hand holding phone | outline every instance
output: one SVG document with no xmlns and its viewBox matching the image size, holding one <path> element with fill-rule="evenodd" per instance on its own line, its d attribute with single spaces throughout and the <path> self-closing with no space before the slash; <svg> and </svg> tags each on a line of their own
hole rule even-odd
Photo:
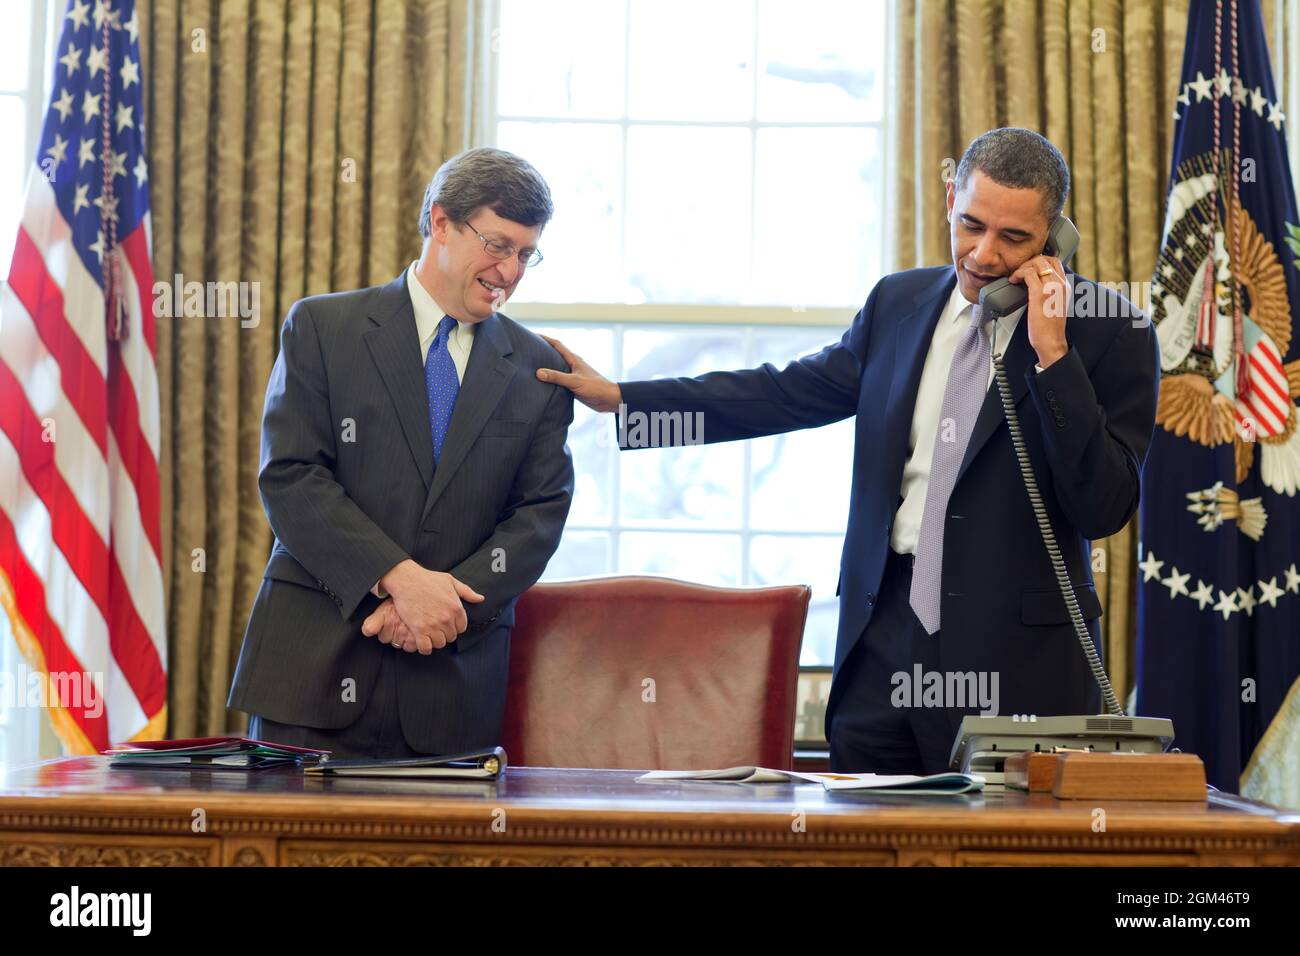
<svg viewBox="0 0 1300 956">
<path fill-rule="evenodd" d="M 980 303 L 987 313 L 995 317 L 1002 317 L 1026 305 L 1028 300 L 1027 285 L 1012 283 L 1009 277 L 989 283 L 980 290 Z M 1041 254 L 1056 259 L 1063 265 L 1068 264 L 1078 247 L 1081 238 L 1077 229 L 1068 217 L 1060 216 L 1053 223 Z"/>
<path fill-rule="evenodd" d="M 1070 287 L 1063 268 L 1077 249 L 1080 237 L 1072 222 L 1062 215 L 1052 224 L 1042 253 L 1029 259 L 1009 277 L 988 284 L 980 292 L 980 303 L 993 317 L 1001 317 L 1026 306 L 1029 342 L 1037 354 L 1039 367 L 1046 368 L 1066 354 L 1069 346 L 1065 336 L 1065 328 Z"/>
</svg>

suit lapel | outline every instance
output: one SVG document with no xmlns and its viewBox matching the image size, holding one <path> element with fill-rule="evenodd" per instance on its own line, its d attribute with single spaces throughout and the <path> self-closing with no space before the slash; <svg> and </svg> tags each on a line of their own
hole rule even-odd
<svg viewBox="0 0 1300 956">
<path fill-rule="evenodd" d="M 1003 353 L 1005 370 L 1014 403 L 1018 404 L 1028 391 L 1028 385 L 1025 375 L 1027 367 L 1033 363 L 1033 353 L 1028 341 L 1028 315 L 1026 311 L 1019 320 Z M 978 415 L 956 479 L 960 481 L 971 462 L 1004 420 L 1004 413 L 998 388 L 995 380 L 985 397 Z"/>
<path fill-rule="evenodd" d="M 464 378 L 458 393 L 449 427 L 425 506 L 423 517 L 427 515 L 464 460 L 487 420 L 499 402 L 516 370 L 515 364 L 507 357 L 513 350 L 498 315 L 494 314 L 477 326 Z M 429 455 L 432 462 L 432 444 L 429 438 Z"/>
<path fill-rule="evenodd" d="M 891 379 L 886 406 L 886 423 L 892 434 L 887 437 L 885 447 L 901 449 L 901 462 L 907 459 L 910 432 L 921 376 L 933 333 L 950 295 L 956 279 L 955 270 L 941 270 L 937 277 L 924 286 L 913 298 L 914 311 L 899 320 L 895 337 Z"/>
<path fill-rule="evenodd" d="M 419 337 L 409 293 L 406 287 L 406 276 L 404 272 L 380 290 L 378 302 L 370 317 L 376 327 L 365 333 L 364 340 L 395 407 L 398 421 L 427 491 L 431 485 L 433 477 L 433 453 Z"/>
</svg>

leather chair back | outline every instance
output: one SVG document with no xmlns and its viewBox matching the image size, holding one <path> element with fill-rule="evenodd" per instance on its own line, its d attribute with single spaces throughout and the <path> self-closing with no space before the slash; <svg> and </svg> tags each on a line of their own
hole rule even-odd
<svg viewBox="0 0 1300 956">
<path fill-rule="evenodd" d="M 719 588 L 662 578 L 632 576 L 537 584 L 519 599 L 512 638 L 503 741 L 511 765 L 631 769 L 708 769 L 750 764 L 783 769 L 791 768 L 799 654 L 811 593 L 809 587 Z"/>
</svg>

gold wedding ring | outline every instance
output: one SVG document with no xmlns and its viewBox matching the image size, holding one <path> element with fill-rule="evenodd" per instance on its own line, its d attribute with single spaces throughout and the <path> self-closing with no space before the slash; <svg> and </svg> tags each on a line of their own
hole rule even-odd
<svg viewBox="0 0 1300 956">
<path fill-rule="evenodd" d="M 1050 268 L 1044 268 L 1037 273 L 1041 277 L 1045 277 L 1054 274 L 1054 270 Z"/>
</svg>

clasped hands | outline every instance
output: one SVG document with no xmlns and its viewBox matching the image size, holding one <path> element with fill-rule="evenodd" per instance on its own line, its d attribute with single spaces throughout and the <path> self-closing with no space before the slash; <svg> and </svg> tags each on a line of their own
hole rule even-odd
<svg viewBox="0 0 1300 956">
<path fill-rule="evenodd" d="M 463 602 L 480 603 L 485 597 L 447 573 L 427 569 L 408 558 L 396 566 L 381 578 L 379 583 L 389 595 L 362 623 L 362 634 L 408 652 L 429 655 L 455 641 L 467 628 L 468 621 Z"/>
</svg>

